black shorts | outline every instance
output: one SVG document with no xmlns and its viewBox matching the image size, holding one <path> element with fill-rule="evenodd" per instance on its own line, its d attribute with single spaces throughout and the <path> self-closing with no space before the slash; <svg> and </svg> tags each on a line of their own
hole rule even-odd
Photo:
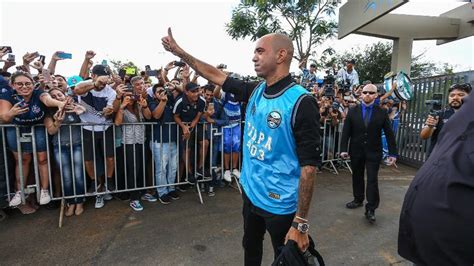
<svg viewBox="0 0 474 266">
<path fill-rule="evenodd" d="M 113 128 L 111 125 L 105 132 L 99 131 L 94 132 L 94 140 L 92 136 L 92 131 L 87 130 L 83 128 L 83 138 L 84 160 L 87 161 L 91 161 L 94 159 L 93 154 L 95 149 L 96 156 L 100 154 L 104 154 L 104 144 L 105 146 L 105 152 L 107 158 L 114 157 L 115 142 L 113 132 Z"/>
</svg>

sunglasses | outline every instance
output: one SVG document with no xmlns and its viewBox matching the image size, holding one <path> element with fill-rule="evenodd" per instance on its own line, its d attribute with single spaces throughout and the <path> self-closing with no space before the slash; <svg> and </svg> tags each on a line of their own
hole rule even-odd
<svg viewBox="0 0 474 266">
<path fill-rule="evenodd" d="M 376 92 L 370 91 L 364 91 L 361 93 L 367 95 L 368 94 L 372 95 L 376 94 Z"/>
</svg>

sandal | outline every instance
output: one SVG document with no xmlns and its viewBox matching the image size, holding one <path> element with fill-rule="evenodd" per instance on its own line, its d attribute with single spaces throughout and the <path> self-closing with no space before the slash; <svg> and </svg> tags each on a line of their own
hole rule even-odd
<svg viewBox="0 0 474 266">
<path fill-rule="evenodd" d="M 25 215 L 35 213 L 36 211 L 36 209 L 32 207 L 29 203 L 24 203 L 26 204 L 21 204 L 17 207 L 21 212 L 21 213 Z"/>
</svg>

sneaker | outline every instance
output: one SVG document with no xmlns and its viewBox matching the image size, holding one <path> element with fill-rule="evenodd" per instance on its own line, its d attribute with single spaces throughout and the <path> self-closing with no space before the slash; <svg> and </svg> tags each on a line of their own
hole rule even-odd
<svg viewBox="0 0 474 266">
<path fill-rule="evenodd" d="M 145 200 L 149 202 L 156 202 L 157 200 L 157 198 L 156 198 L 152 195 L 148 193 L 144 194 L 141 198 L 143 200 Z"/>
<path fill-rule="evenodd" d="M 105 194 L 103 194 L 103 196 L 104 200 L 109 201 L 113 199 L 113 197 L 110 190 L 107 189 L 105 192 L 107 193 Z"/>
<path fill-rule="evenodd" d="M 9 203 L 10 208 L 11 207 L 15 207 L 21 204 L 21 196 L 20 191 L 17 191 L 14 196 L 15 197 L 12 197 Z"/>
<path fill-rule="evenodd" d="M 130 202 L 130 207 L 135 211 L 141 211 L 143 210 L 143 206 L 141 204 L 139 200 L 134 200 Z"/>
<path fill-rule="evenodd" d="M 167 194 L 164 195 L 160 197 L 159 196 L 159 200 L 162 204 L 166 204 L 164 205 L 171 203 L 171 197 Z"/>
<path fill-rule="evenodd" d="M 188 181 L 190 184 L 194 184 L 196 183 L 196 179 L 192 173 L 189 173 L 188 176 Z"/>
<path fill-rule="evenodd" d="M 228 182 L 231 182 L 232 181 L 231 174 L 230 170 L 226 170 L 224 173 L 224 180 Z"/>
<path fill-rule="evenodd" d="M 234 176 L 238 179 L 240 178 L 240 171 L 237 169 L 233 169 L 232 174 Z"/>
<path fill-rule="evenodd" d="M 170 198 L 171 197 L 172 200 L 176 200 L 180 199 L 180 197 L 178 193 L 174 190 L 170 192 L 167 194 Z"/>
<path fill-rule="evenodd" d="M 51 198 L 49 194 L 49 191 L 46 189 L 47 190 L 41 189 L 40 200 L 40 205 L 44 205 L 48 204 L 51 200 Z"/>
<path fill-rule="evenodd" d="M 101 196 L 96 196 L 96 200 L 95 207 L 96 209 L 100 209 L 100 208 L 104 207 L 104 200 L 103 196 L 99 195 Z"/>
<path fill-rule="evenodd" d="M 189 187 L 185 184 L 177 186 L 177 189 L 181 192 L 186 192 L 188 188 Z"/>
<path fill-rule="evenodd" d="M 208 195 L 210 197 L 214 197 L 215 195 L 214 188 L 210 186 L 209 188 Z"/>
</svg>

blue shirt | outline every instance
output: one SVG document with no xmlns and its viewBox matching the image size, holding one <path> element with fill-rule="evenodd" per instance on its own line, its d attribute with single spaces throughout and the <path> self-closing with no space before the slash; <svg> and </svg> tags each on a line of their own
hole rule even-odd
<svg viewBox="0 0 474 266">
<path fill-rule="evenodd" d="M 251 203 L 257 207 L 273 214 L 282 215 L 294 213 L 297 208 L 299 182 L 301 171 L 296 150 L 295 138 L 293 134 L 294 114 L 295 104 L 308 92 L 302 87 L 293 83 L 274 96 L 265 95 L 266 83 L 262 82 L 254 91 L 248 103 L 246 113 L 246 121 L 244 129 L 242 174 L 240 180 L 244 191 Z"/>
<path fill-rule="evenodd" d="M 44 104 L 41 102 L 40 98 L 44 91 L 42 90 L 33 90 L 32 95 L 29 101 L 24 103 L 28 104 L 28 112 L 15 116 L 12 121 L 12 124 L 21 125 L 29 125 L 42 124 L 46 114 L 45 112 L 46 108 Z M 12 105 L 20 102 L 23 98 L 15 93 L 17 92 L 13 90 L 12 91 L 6 92 L 2 94 L 1 99 L 8 101 Z"/>
<path fill-rule="evenodd" d="M 373 102 L 371 105 L 367 106 L 365 104 L 361 104 L 362 108 L 362 116 L 364 122 L 367 114 L 369 116 L 368 120 L 370 121 L 371 117 L 374 104 Z"/>
<path fill-rule="evenodd" d="M 175 103 L 175 99 L 168 98 L 165 108 L 160 119 L 154 121 L 157 121 L 153 126 L 153 141 L 166 143 L 169 142 L 176 142 L 177 138 L 177 126 L 175 123 L 173 116 L 173 107 Z M 152 97 L 148 95 L 149 110 L 152 112 L 157 108 L 159 103 Z"/>
</svg>

